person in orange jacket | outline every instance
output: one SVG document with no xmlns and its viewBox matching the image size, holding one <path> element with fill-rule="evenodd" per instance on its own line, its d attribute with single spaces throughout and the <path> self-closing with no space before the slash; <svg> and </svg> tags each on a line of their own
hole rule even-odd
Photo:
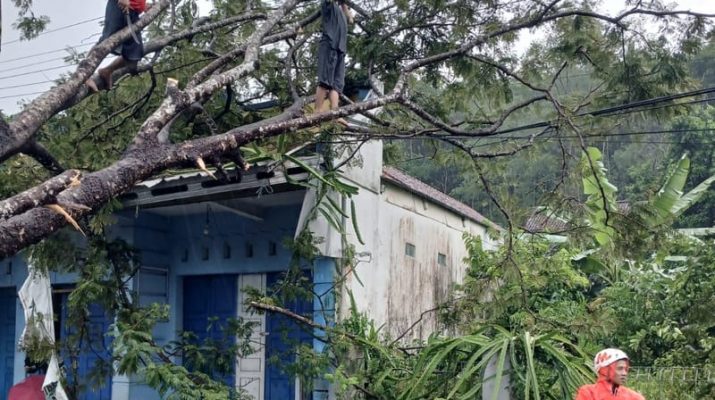
<svg viewBox="0 0 715 400">
<path fill-rule="evenodd" d="M 581 386 L 578 391 L 575 400 L 645 400 L 645 397 L 635 391 L 625 387 L 630 365 L 629 359 L 625 352 L 618 349 L 608 348 L 597 353 L 594 359 L 594 368 L 598 375 L 598 381 L 594 384 Z"/>
</svg>

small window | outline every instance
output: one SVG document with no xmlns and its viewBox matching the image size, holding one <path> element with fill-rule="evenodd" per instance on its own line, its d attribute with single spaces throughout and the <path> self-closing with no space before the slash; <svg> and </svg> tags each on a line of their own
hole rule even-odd
<svg viewBox="0 0 715 400">
<path fill-rule="evenodd" d="M 5 274 L 8 275 L 12 275 L 12 270 L 13 270 L 12 266 L 12 262 L 11 261 L 6 264 L 6 269 Z"/>
<path fill-rule="evenodd" d="M 226 259 L 230 259 L 231 257 L 231 247 L 228 242 L 224 242 L 223 251 L 223 258 Z"/>
<path fill-rule="evenodd" d="M 181 262 L 185 262 L 184 263 L 188 262 L 189 256 L 189 251 L 186 247 L 185 249 L 183 249 L 181 256 Z"/>
<path fill-rule="evenodd" d="M 202 260 L 207 261 L 205 260 L 209 260 L 210 256 L 210 248 L 206 246 L 205 245 L 202 249 Z"/>
<path fill-rule="evenodd" d="M 277 253 L 277 245 L 275 242 L 271 241 L 269 241 L 269 256 L 275 256 Z"/>
<path fill-rule="evenodd" d="M 445 254 L 439 253 L 438 254 L 437 261 L 439 265 L 444 266 L 448 265 L 447 264 L 447 257 Z"/>
<path fill-rule="evenodd" d="M 405 253 L 406 255 L 411 257 L 415 257 L 416 252 L 416 248 L 415 245 L 410 243 L 406 243 L 405 248 Z"/>
<path fill-rule="evenodd" d="M 247 243 L 246 245 L 245 252 L 245 256 L 248 258 L 252 258 L 254 255 L 254 251 L 253 244 L 251 243 Z"/>
</svg>

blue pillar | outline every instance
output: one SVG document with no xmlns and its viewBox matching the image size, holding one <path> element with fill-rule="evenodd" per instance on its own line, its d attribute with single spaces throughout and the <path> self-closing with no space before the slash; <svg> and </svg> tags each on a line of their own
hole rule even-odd
<svg viewBox="0 0 715 400">
<path fill-rule="evenodd" d="M 314 290 L 316 294 L 314 301 L 314 321 L 321 325 L 330 326 L 334 326 L 336 314 L 335 303 L 334 279 L 336 268 L 336 259 L 324 257 L 315 261 L 313 279 L 314 277 Z M 319 379 L 314 382 L 313 400 L 329 400 L 329 382 L 323 379 Z M 315 351 L 320 352 L 324 350 L 325 344 L 318 339 L 313 339 L 313 347 Z M 314 333 L 316 337 L 323 337 L 326 333 L 320 329 L 316 329 Z"/>
</svg>

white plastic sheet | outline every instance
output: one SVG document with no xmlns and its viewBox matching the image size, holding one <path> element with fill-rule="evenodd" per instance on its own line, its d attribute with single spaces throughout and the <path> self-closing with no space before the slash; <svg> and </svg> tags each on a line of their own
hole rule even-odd
<svg viewBox="0 0 715 400">
<path fill-rule="evenodd" d="M 28 276 L 19 292 L 19 297 L 23 307 L 26 322 L 21 339 L 20 345 L 24 347 L 31 342 L 42 341 L 54 346 L 55 340 L 51 285 L 49 277 L 45 274 L 28 265 Z M 47 400 L 69 400 L 60 382 L 61 373 L 58 361 L 57 355 L 54 351 L 48 364 L 48 369 L 43 384 L 43 390 Z"/>
</svg>

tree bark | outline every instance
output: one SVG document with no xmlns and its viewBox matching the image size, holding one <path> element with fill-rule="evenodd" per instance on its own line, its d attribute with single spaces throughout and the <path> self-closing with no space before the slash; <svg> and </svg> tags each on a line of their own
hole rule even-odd
<svg viewBox="0 0 715 400">
<path fill-rule="evenodd" d="M 400 93 L 393 93 L 376 99 L 350 105 L 333 111 L 296 117 L 300 110 L 298 106 L 293 106 L 279 118 L 272 119 L 270 124 L 260 123 L 245 127 L 237 128 L 220 135 L 202 138 L 178 144 L 163 144 L 156 143 L 150 146 L 140 146 L 130 151 L 120 160 L 106 168 L 86 175 L 78 186 L 69 188 L 56 196 L 56 203 L 81 205 L 94 209 L 129 191 L 139 182 L 149 178 L 159 171 L 169 168 L 193 165 L 197 158 L 208 159 L 234 153 L 242 146 L 259 139 L 271 137 L 316 125 L 322 122 L 374 109 L 397 101 Z M 45 238 L 66 225 L 67 221 L 61 216 L 50 210 L 38 207 L 0 222 L 0 259 L 14 255 L 18 251 Z M 89 210 L 76 208 L 65 210 L 75 219 L 88 214 Z"/>
<path fill-rule="evenodd" d="M 74 184 L 78 184 L 81 175 L 79 171 L 75 170 L 69 170 L 35 187 L 0 202 L 0 221 L 5 220 L 15 215 L 20 214 L 30 209 L 55 202 L 55 197 L 67 188 Z"/>
</svg>

